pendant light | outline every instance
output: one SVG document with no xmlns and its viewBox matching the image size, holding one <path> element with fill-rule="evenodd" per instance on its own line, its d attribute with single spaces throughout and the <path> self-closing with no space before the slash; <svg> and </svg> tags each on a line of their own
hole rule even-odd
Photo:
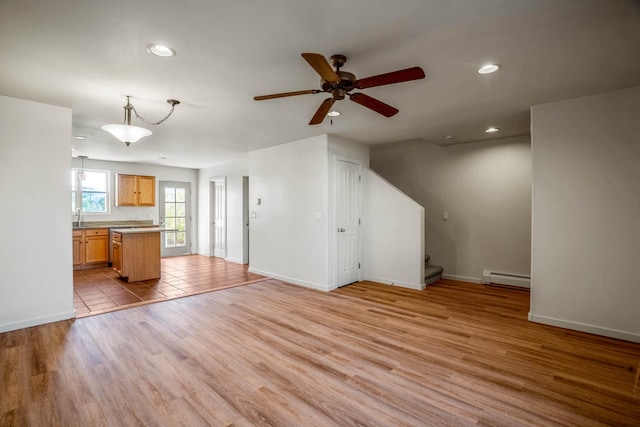
<svg viewBox="0 0 640 427">
<path fill-rule="evenodd" d="M 81 159 L 81 171 L 79 175 L 80 180 L 84 181 L 86 178 L 86 174 L 84 171 L 84 160 L 88 158 L 88 156 L 82 155 L 80 156 L 76 156 Z"/>
<path fill-rule="evenodd" d="M 136 117 L 146 123 L 152 125 L 158 125 L 160 124 L 170 117 L 174 110 L 175 105 L 179 104 L 180 101 L 172 99 L 166 100 L 171 106 L 170 112 L 160 121 L 153 123 L 149 122 L 139 115 L 132 104 L 130 102 L 130 96 L 127 96 L 127 103 L 124 107 L 124 120 L 123 124 L 111 124 L 103 125 L 102 129 L 110 133 L 128 146 L 132 143 L 136 142 L 142 138 L 153 134 L 149 129 L 131 125 L 131 110 L 135 113 Z"/>
</svg>

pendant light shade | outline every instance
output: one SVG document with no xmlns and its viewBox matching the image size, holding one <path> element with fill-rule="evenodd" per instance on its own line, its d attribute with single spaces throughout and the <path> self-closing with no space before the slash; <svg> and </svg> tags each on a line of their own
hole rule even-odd
<svg viewBox="0 0 640 427">
<path fill-rule="evenodd" d="M 172 106 L 170 112 L 160 121 L 153 123 L 147 121 L 137 113 L 134 107 L 130 102 L 130 97 L 127 95 L 127 103 L 124 107 L 124 124 L 111 124 L 103 125 L 102 129 L 111 134 L 128 146 L 132 143 L 138 142 L 141 138 L 152 135 L 152 132 L 148 129 L 131 125 L 131 110 L 135 113 L 136 117 L 148 124 L 153 125 L 157 125 L 165 121 L 173 113 L 175 105 L 180 103 L 178 100 L 170 99 L 166 101 Z"/>
<path fill-rule="evenodd" d="M 121 141 L 126 143 L 128 146 L 130 143 L 134 143 L 144 137 L 152 135 L 152 132 L 150 130 L 140 127 L 124 124 L 109 124 L 102 126 L 102 129 L 108 132 L 114 136 Z"/>
</svg>

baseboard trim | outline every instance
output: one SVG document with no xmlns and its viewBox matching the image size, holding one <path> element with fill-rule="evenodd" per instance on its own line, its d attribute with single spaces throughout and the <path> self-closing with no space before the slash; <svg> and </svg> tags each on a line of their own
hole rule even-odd
<svg viewBox="0 0 640 427">
<path fill-rule="evenodd" d="M 447 274 L 442 274 L 443 279 L 453 280 L 467 282 L 471 283 L 480 284 L 483 282 L 480 278 L 476 278 L 463 276 Z"/>
<path fill-rule="evenodd" d="M 76 317 L 75 309 L 74 311 L 68 312 L 60 313 L 56 315 L 26 320 L 18 322 L 0 325 L 0 333 L 42 325 L 54 322 L 66 320 L 71 319 Z"/>
<path fill-rule="evenodd" d="M 587 324 L 560 319 L 546 316 L 536 315 L 529 312 L 528 317 L 529 321 L 563 328 L 617 339 L 639 343 L 640 343 L 640 334 L 623 331 Z"/>
<path fill-rule="evenodd" d="M 301 280 L 289 277 L 276 274 L 269 272 L 256 269 L 249 267 L 248 271 L 257 274 L 279 280 L 289 283 L 305 287 L 327 292 L 337 288 L 334 286 L 327 286 L 320 284 Z"/>
<path fill-rule="evenodd" d="M 224 258 L 225 261 L 232 262 L 238 264 L 243 264 L 241 259 L 229 258 Z"/>
<path fill-rule="evenodd" d="M 420 284 L 404 282 L 389 279 L 370 276 L 364 276 L 360 279 L 363 280 L 370 281 L 389 285 L 407 288 L 417 290 L 423 290 L 427 287 L 424 283 Z"/>
</svg>

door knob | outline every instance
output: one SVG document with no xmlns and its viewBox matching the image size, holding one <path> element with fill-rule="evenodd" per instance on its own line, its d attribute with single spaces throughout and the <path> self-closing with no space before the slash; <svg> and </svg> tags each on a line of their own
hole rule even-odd
<svg viewBox="0 0 640 427">
<path fill-rule="evenodd" d="M 340 228 L 339 227 L 338 232 L 345 232 L 346 231 L 345 228 Z"/>
</svg>

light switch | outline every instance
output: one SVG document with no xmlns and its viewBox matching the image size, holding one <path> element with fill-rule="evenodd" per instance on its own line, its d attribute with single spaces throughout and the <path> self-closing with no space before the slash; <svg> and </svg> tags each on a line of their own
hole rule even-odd
<svg viewBox="0 0 640 427">
<path fill-rule="evenodd" d="M 447 211 L 443 211 L 443 220 L 447 220 L 449 219 L 449 215 Z"/>
<path fill-rule="evenodd" d="M 254 211 L 255 212 L 251 212 L 251 216 L 252 218 L 256 218 L 256 212 Z"/>
<path fill-rule="evenodd" d="M 319 221 L 322 219 L 322 215 L 321 212 L 316 211 L 313 216 L 314 220 Z"/>
</svg>

